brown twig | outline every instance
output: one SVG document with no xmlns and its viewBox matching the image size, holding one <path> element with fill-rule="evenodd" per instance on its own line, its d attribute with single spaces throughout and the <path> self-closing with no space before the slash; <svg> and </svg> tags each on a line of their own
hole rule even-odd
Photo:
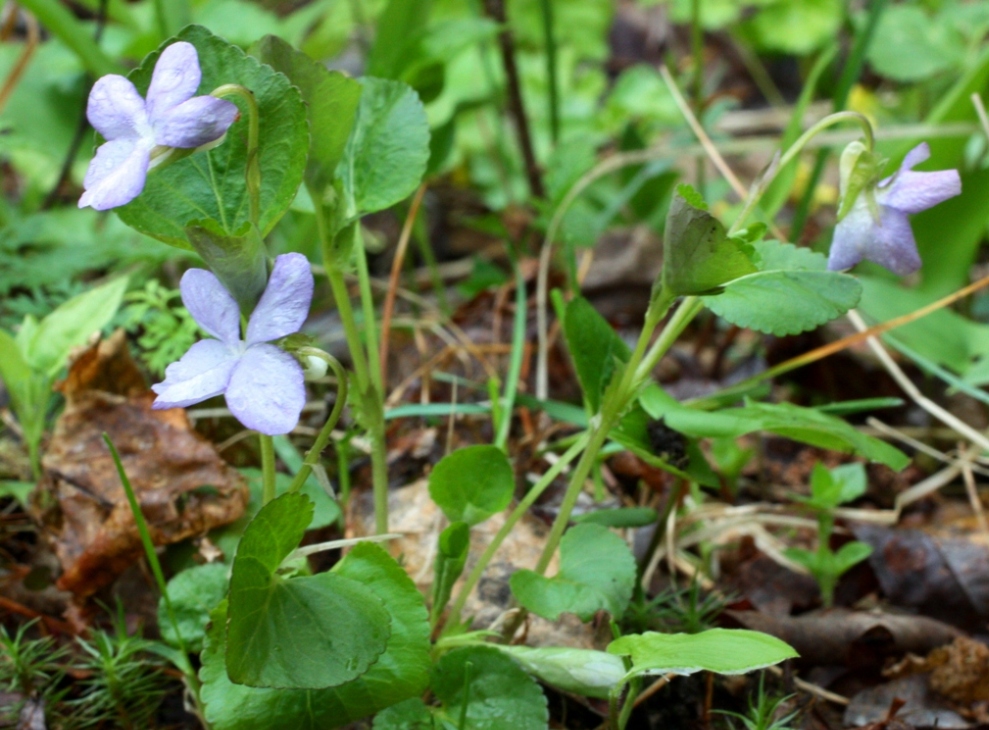
<svg viewBox="0 0 989 730">
<path fill-rule="evenodd" d="M 13 92 L 16 88 L 24 72 L 40 41 L 40 34 L 37 21 L 31 13 L 23 12 L 27 29 L 27 40 L 21 53 L 0 89 L 0 111 L 2 111 Z M 12 24 L 17 16 L 16 6 L 10 16 Z M 3 30 L 5 35 L 9 32 L 6 26 Z"/>
<path fill-rule="evenodd" d="M 536 160 L 527 117 L 525 111 L 517 66 L 515 60 L 515 49 L 512 35 L 507 19 L 504 0 L 484 0 L 486 14 L 503 27 L 498 38 L 502 61 L 506 77 L 508 109 L 513 119 L 524 161 L 527 177 L 532 194 L 543 200 L 546 196 L 541 174 Z"/>
<path fill-rule="evenodd" d="M 391 322 L 399 279 L 409 241 L 417 214 L 425 193 L 426 185 L 421 184 L 415 194 L 400 235 L 390 274 L 389 283 L 383 307 L 380 353 L 380 365 L 383 383 L 387 383 L 387 368 Z"/>
</svg>

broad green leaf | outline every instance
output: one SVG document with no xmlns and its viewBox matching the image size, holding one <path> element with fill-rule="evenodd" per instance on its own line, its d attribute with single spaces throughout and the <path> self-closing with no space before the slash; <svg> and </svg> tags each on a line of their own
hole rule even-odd
<svg viewBox="0 0 989 730">
<path fill-rule="evenodd" d="M 197 654 L 202 648 L 211 611 L 224 600 L 227 590 L 229 566 L 223 563 L 209 563 L 188 568 L 174 576 L 167 584 L 167 590 L 185 649 Z M 158 608 L 158 621 L 162 637 L 167 642 L 177 648 L 180 644 L 164 599 L 160 598 Z"/>
<path fill-rule="evenodd" d="M 185 40 L 197 48 L 202 74 L 199 94 L 206 94 L 223 84 L 239 84 L 252 91 L 259 107 L 260 139 L 258 153 L 261 177 L 259 229 L 262 235 L 268 234 L 290 205 L 302 180 L 309 143 L 305 106 L 299 93 L 286 78 L 200 26 L 188 26 L 173 40 Z M 241 100 L 229 98 L 241 108 L 241 118 L 231 126 L 223 142 L 209 152 L 198 152 L 150 174 L 143 192 L 134 201 L 118 210 L 120 217 L 137 230 L 173 245 L 187 247 L 185 228 L 207 219 L 213 221 L 219 231 L 233 237 L 246 235 L 249 223 L 249 204 L 245 180 L 247 157 L 247 111 Z M 151 53 L 129 77 L 143 96 L 160 52 Z"/>
<path fill-rule="evenodd" d="M 411 194 L 419 184 L 429 159 L 429 125 L 422 103 L 412 89 L 402 82 L 368 77 L 361 80 L 362 89 L 356 122 L 337 170 L 347 208 L 346 217 L 358 216 L 388 208 Z"/>
<path fill-rule="evenodd" d="M 378 596 L 359 582 L 332 572 L 285 580 L 278 572 L 282 562 L 298 545 L 312 518 L 313 504 L 303 493 L 283 494 L 261 509 L 244 533 L 237 550 L 230 581 L 226 662 L 231 681 L 256 687 L 318 689 L 340 685 L 361 676 L 382 654 L 390 635 L 390 617 Z"/>
<path fill-rule="evenodd" d="M 856 463 L 840 465 L 830 470 L 821 463 L 816 463 L 811 476 L 811 485 L 812 495 L 810 499 L 801 499 L 806 503 L 821 510 L 830 511 L 842 504 L 856 499 L 865 493 L 867 486 L 867 480 L 865 470 L 862 464 Z"/>
<path fill-rule="evenodd" d="M 361 96 L 361 84 L 339 72 L 329 70 L 276 36 L 263 37 L 252 51 L 253 55 L 283 74 L 299 89 L 306 104 L 310 128 L 313 130 L 305 176 L 306 183 L 316 194 L 316 199 L 320 198 L 325 189 L 332 181 L 333 175 L 342 156 L 356 118 L 358 103 Z"/>
<path fill-rule="evenodd" d="M 697 634 L 665 634 L 654 632 L 625 636 L 613 641 L 607 648 L 608 653 L 631 657 L 632 667 L 625 678 L 643 675 L 672 673 L 685 675 L 705 670 L 722 674 L 740 674 L 773 665 L 799 655 L 788 644 L 770 635 L 747 630 L 711 629 Z"/>
<path fill-rule="evenodd" d="M 631 354 L 629 348 L 617 333 L 585 298 L 577 296 L 567 306 L 564 321 L 564 332 L 569 350 L 589 409 L 595 413 L 599 410 L 602 394 L 615 373 L 616 361 L 627 362 Z"/>
<path fill-rule="evenodd" d="M 375 40 L 367 59 L 367 75 L 382 78 L 399 79 L 404 68 L 410 65 L 414 60 L 416 46 L 429 21 L 432 7 L 432 0 L 390 0 L 377 18 Z"/>
<path fill-rule="evenodd" d="M 790 271 L 827 271 L 827 257 L 806 247 L 799 247 L 792 244 L 773 240 L 756 241 L 751 244 L 756 255 L 759 271 L 781 270 Z"/>
<path fill-rule="evenodd" d="M 25 360 L 15 339 L 8 333 L 0 328 L 0 375 L 8 391 L 15 389 L 22 383 L 26 382 L 31 377 L 31 369 Z"/>
<path fill-rule="evenodd" d="M 206 706 L 207 719 L 213 730 L 251 730 L 276 726 L 302 730 L 323 730 L 348 724 L 395 704 L 422 694 L 428 683 L 430 660 L 429 626 L 422 596 L 403 569 L 379 546 L 363 542 L 353 548 L 331 572 L 358 582 L 377 595 L 391 616 L 391 634 L 385 651 L 365 674 L 339 687 L 321 690 L 285 690 L 254 688 L 230 683 L 224 666 L 225 636 L 222 629 L 226 620 L 225 605 L 214 613 L 200 675 L 203 682 L 202 696 Z"/>
<path fill-rule="evenodd" d="M 722 223 L 699 205 L 703 202 L 692 189 L 682 185 L 677 188 L 667 217 L 663 243 L 664 261 L 662 276 L 663 287 L 676 296 L 710 293 L 729 281 L 755 272 L 756 268 L 739 241 L 729 238 Z"/>
<path fill-rule="evenodd" d="M 469 526 L 466 522 L 454 522 L 439 534 L 437 554 L 434 564 L 433 600 L 432 615 L 435 619 L 446 605 L 450 598 L 453 586 L 463 571 L 468 555 L 470 543 Z"/>
<path fill-rule="evenodd" d="M 719 295 L 703 297 L 706 306 L 722 318 L 736 325 L 779 336 L 795 334 L 813 329 L 843 314 L 856 305 L 862 295 L 862 287 L 856 278 L 845 274 L 823 271 L 792 271 L 776 270 L 756 273 L 730 281 Z"/>
<path fill-rule="evenodd" d="M 845 13 L 843 0 L 776 0 L 757 10 L 750 21 L 741 26 L 761 49 L 799 55 L 804 55 L 833 41 L 841 26 Z"/>
<path fill-rule="evenodd" d="M 896 4 L 887 8 L 882 12 L 875 31 L 875 37 L 868 50 L 867 59 L 876 72 L 893 80 L 903 82 L 914 82 L 924 80 L 959 65 L 965 58 L 964 42 L 960 33 L 938 17 L 930 17 L 921 6 Z"/>
<path fill-rule="evenodd" d="M 267 253 L 260 235 L 247 223 L 240 232 L 230 233 L 223 231 L 217 222 L 206 219 L 185 227 L 185 234 L 189 244 L 200 256 L 237 302 L 242 313 L 249 318 L 267 286 L 268 276 Z"/>
<path fill-rule="evenodd" d="M 511 501 L 515 485 L 512 467 L 503 451 L 491 445 L 476 445 L 457 450 L 443 458 L 432 471 L 429 478 L 429 493 L 434 502 L 441 508 L 448 519 L 474 525 L 505 509 Z"/>
<path fill-rule="evenodd" d="M 574 518 L 573 521 L 578 524 L 596 524 L 613 528 L 623 528 L 644 527 L 655 523 L 659 517 L 656 509 L 645 507 L 629 507 L 625 508 L 604 509 L 586 513 Z"/>
<path fill-rule="evenodd" d="M 375 716 L 372 726 L 373 730 L 434 730 L 435 726 L 434 716 L 420 698 L 416 697 L 391 706 L 380 712 Z"/>
<path fill-rule="evenodd" d="M 444 706 L 438 716 L 448 721 L 452 730 L 548 730 L 548 713 L 545 696 L 539 686 L 510 658 L 493 647 L 474 646 L 455 650 L 443 656 L 434 668 L 431 678 L 431 689 Z M 463 725 L 459 725 L 462 715 L 467 720 Z M 462 714 L 463 704 L 467 704 L 466 713 Z"/>
<path fill-rule="evenodd" d="M 547 578 L 529 570 L 518 570 L 510 578 L 511 590 L 522 606 L 536 614 L 550 620 L 557 620 L 563 612 L 575 613 L 583 621 L 589 621 L 597 611 L 606 610 L 618 621 L 624 613 L 632 596 L 636 575 L 635 561 L 625 541 L 603 526 L 592 524 L 581 524 L 567 530 L 560 544 L 560 570 L 556 576 Z"/>
<path fill-rule="evenodd" d="M 64 366 L 72 348 L 85 342 L 95 332 L 102 330 L 118 310 L 128 283 L 127 278 L 123 277 L 104 284 L 69 300 L 61 305 L 40 321 L 25 340 L 20 342 L 20 349 L 24 359 L 31 369 L 50 377 L 55 376 Z"/>
<path fill-rule="evenodd" d="M 513 657 L 524 669 L 542 682 L 567 692 L 600 699 L 607 699 L 611 690 L 623 679 L 626 673 L 624 662 L 616 655 L 594 650 L 560 647 L 546 647 L 534 648 L 522 646 L 506 646 L 496 645 L 498 649 Z"/>
</svg>

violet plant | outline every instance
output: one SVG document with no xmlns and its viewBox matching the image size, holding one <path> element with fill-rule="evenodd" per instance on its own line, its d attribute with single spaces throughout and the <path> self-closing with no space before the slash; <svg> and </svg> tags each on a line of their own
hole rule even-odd
<svg viewBox="0 0 989 730">
<path fill-rule="evenodd" d="M 697 439 L 767 430 L 903 468 L 905 455 L 816 409 L 730 399 L 702 408 L 677 402 L 653 382 L 653 370 L 695 316 L 706 307 L 734 324 L 777 334 L 807 331 L 852 309 L 862 292 L 856 278 L 839 271 L 866 257 L 901 273 L 916 269 L 917 260 L 906 216 L 957 193 L 957 174 L 912 172 L 923 152 L 913 151 L 893 178 L 881 179 L 869 120 L 848 111 L 831 115 L 809 129 L 756 184 L 736 220 L 727 229 L 689 186 L 677 189 L 666 224 L 663 266 L 637 344 L 629 349 L 586 301 L 577 296 L 565 306 L 563 328 L 586 401 L 586 427 L 520 500 L 455 592 L 468 560 L 470 529 L 511 505 L 515 489 L 514 472 L 502 447 L 482 445 L 458 450 L 439 463 L 430 478 L 430 494 L 452 524 L 439 537 L 432 611 L 406 572 L 384 549 L 366 541 L 355 546 L 331 571 L 312 575 L 300 559 L 320 546 L 298 550 L 313 515 L 313 500 L 298 491 L 327 445 L 349 390 L 353 414 L 369 435 L 377 532 L 387 538 L 388 479 L 384 433 L 384 381 L 379 362 L 374 306 L 360 226 L 361 217 L 404 200 L 419 185 L 429 157 L 428 123 L 417 94 L 401 82 L 370 78 L 358 81 L 330 71 L 277 38 L 264 38 L 247 54 L 193 25 L 125 79 L 102 81 L 94 89 L 90 118 L 107 139 L 90 167 L 83 204 L 117 209 L 123 221 L 150 236 L 197 251 L 211 270 L 191 269 L 181 280 L 183 302 L 210 338 L 194 344 L 155 387 L 157 408 L 182 407 L 222 394 L 240 423 L 259 432 L 265 502 L 246 527 L 237 548 L 224 601 L 212 609 L 198 679 L 182 664 L 204 722 L 219 730 L 264 726 L 336 727 L 378 712 L 376 728 L 464 722 L 486 708 L 491 688 L 510 685 L 513 727 L 546 727 L 545 701 L 533 678 L 609 702 L 612 726 L 624 729 L 645 677 L 655 674 L 750 671 L 795 656 L 789 645 L 761 633 L 713 629 L 693 635 L 647 633 L 618 636 L 605 651 L 484 645 L 490 633 L 473 631 L 465 607 L 506 536 L 549 485 L 569 468 L 568 486 L 536 566 L 513 574 L 510 584 L 518 610 L 503 625 L 510 640 L 528 611 L 553 620 L 568 612 L 587 622 L 604 610 L 618 623 L 629 605 L 639 572 L 626 542 L 602 524 L 570 524 L 577 499 L 607 443 L 614 442 L 685 481 L 710 482 Z M 865 137 L 843 155 L 842 200 L 832 259 L 765 237 L 765 224 L 746 224 L 775 175 L 820 131 L 844 121 L 861 125 Z M 312 202 L 323 264 L 343 324 L 354 370 L 350 376 L 331 357 L 291 341 L 306 319 L 314 285 L 309 263 L 300 253 L 278 256 L 270 264 L 264 240 L 304 184 Z M 305 401 L 302 360 L 320 356 L 335 370 L 341 393 L 290 487 L 277 496 L 272 436 L 294 429 Z M 684 451 L 675 460 L 651 447 L 650 424 L 660 421 L 684 438 Z M 344 277 L 356 272 L 363 320 L 359 325 Z M 428 687 L 438 703 L 428 706 L 420 699 Z M 545 576 L 558 553 L 559 572 Z"/>
</svg>

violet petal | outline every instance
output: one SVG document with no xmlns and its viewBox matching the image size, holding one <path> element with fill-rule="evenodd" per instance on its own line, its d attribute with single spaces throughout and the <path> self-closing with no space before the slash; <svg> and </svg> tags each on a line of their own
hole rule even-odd
<svg viewBox="0 0 989 730">
<path fill-rule="evenodd" d="M 875 227 L 872 236 L 865 249 L 865 258 L 878 264 L 901 276 L 910 274 L 920 269 L 921 262 L 914 237 L 906 214 L 892 208 L 882 207 L 881 225 Z"/>
<path fill-rule="evenodd" d="M 95 129 L 108 140 L 146 136 L 150 129 L 144 101 L 130 81 L 122 76 L 116 75 L 106 75 L 97 80 L 90 91 L 87 103 L 87 118 Z"/>
<path fill-rule="evenodd" d="M 155 66 L 147 95 L 147 111 L 152 123 L 157 121 L 158 116 L 192 98 L 197 92 L 201 79 L 201 73 L 197 52 L 194 46 L 188 42 L 180 41 L 170 45 L 163 50 Z"/>
<path fill-rule="evenodd" d="M 159 113 L 154 120 L 154 131 L 155 139 L 158 144 L 179 148 L 195 148 L 214 141 L 222 136 L 236 119 L 238 112 L 236 105 L 228 101 L 209 96 L 200 96 L 188 100 L 177 106 Z"/>
<path fill-rule="evenodd" d="M 182 301 L 194 319 L 205 332 L 231 346 L 240 346 L 240 312 L 237 303 L 215 275 L 211 272 L 203 269 L 189 269 L 184 274 L 180 282 Z"/>
<path fill-rule="evenodd" d="M 226 392 L 226 402 L 233 415 L 245 426 L 267 435 L 281 435 L 289 432 L 297 425 L 305 400 L 304 376 L 301 366 L 294 357 L 273 345 L 257 344 L 248 348 L 232 373 Z"/>
<path fill-rule="evenodd" d="M 873 233 L 874 222 L 867 205 L 861 196 L 856 202 L 852 209 L 835 227 L 828 263 L 828 269 L 834 271 L 840 271 L 848 269 L 860 262 L 864 256 L 864 252 Z"/>
<path fill-rule="evenodd" d="M 85 190 L 78 203 L 79 208 L 90 206 L 97 210 L 102 211 L 127 204 L 139 195 L 144 186 L 154 141 L 146 138 L 123 138 L 109 141 L 100 146 L 89 166 L 84 181 Z"/>
<path fill-rule="evenodd" d="M 227 389 L 232 373 L 240 358 L 237 352 L 218 340 L 209 339 L 194 343 L 181 359 L 166 368 L 164 382 L 152 385 L 152 390 L 159 395 L 153 403 L 153 408 L 160 409 L 184 407 L 198 403 L 220 394 Z"/>
<path fill-rule="evenodd" d="M 894 178 L 892 183 L 886 191 L 880 190 L 876 200 L 882 205 L 890 207 L 906 213 L 919 213 L 961 193 L 961 181 L 957 170 L 946 170 L 931 172 L 916 172 L 909 170 L 903 170 Z"/>
<path fill-rule="evenodd" d="M 277 256 L 265 291 L 250 318 L 247 329 L 247 345 L 271 341 L 299 331 L 308 314 L 313 293 L 314 283 L 309 261 L 303 254 L 291 253 Z"/>
</svg>

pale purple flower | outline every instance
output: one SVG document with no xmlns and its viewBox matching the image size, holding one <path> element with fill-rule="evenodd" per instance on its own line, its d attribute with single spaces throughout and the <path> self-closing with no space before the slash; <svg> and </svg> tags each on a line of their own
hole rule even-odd
<svg viewBox="0 0 989 730">
<path fill-rule="evenodd" d="M 864 259 L 875 262 L 899 275 L 911 274 L 920 268 L 921 262 L 907 214 L 918 213 L 959 194 L 962 190 L 958 171 L 915 172 L 911 169 L 931 157 L 927 143 L 922 143 L 909 152 L 895 174 L 879 182 L 873 190 L 865 189 L 859 194 L 852 207 L 836 226 L 828 264 L 829 270 L 842 270 L 850 268 Z M 841 193 L 845 194 L 846 180 L 843 175 Z"/>
<path fill-rule="evenodd" d="M 167 367 L 164 382 L 151 386 L 158 395 L 152 407 L 156 409 L 185 407 L 224 393 L 228 408 L 243 425 L 267 435 L 286 434 L 296 426 L 305 401 L 303 369 L 295 357 L 270 343 L 298 331 L 306 319 L 313 293 L 314 283 L 308 259 L 302 254 L 291 253 L 277 256 L 266 288 L 248 322 L 245 341 L 241 339 L 241 320 L 239 306 L 213 273 L 202 269 L 190 269 L 182 277 L 180 287 L 183 303 L 201 328 L 216 339 L 205 339 L 193 345 L 180 360 Z"/>
<path fill-rule="evenodd" d="M 188 42 L 176 42 L 163 50 L 156 64 L 145 101 L 128 79 L 118 75 L 105 75 L 94 84 L 88 99 L 87 116 L 91 124 L 107 141 L 98 148 L 84 179 L 85 191 L 79 202 L 79 208 L 90 206 L 97 210 L 105 210 L 129 203 L 142 191 L 154 151 L 163 152 L 170 148 L 193 149 L 217 141 L 237 118 L 238 110 L 234 103 L 210 96 L 194 96 L 200 84 L 201 72 L 195 47 Z M 154 154 L 156 161 L 163 159 L 163 154 Z"/>
</svg>

